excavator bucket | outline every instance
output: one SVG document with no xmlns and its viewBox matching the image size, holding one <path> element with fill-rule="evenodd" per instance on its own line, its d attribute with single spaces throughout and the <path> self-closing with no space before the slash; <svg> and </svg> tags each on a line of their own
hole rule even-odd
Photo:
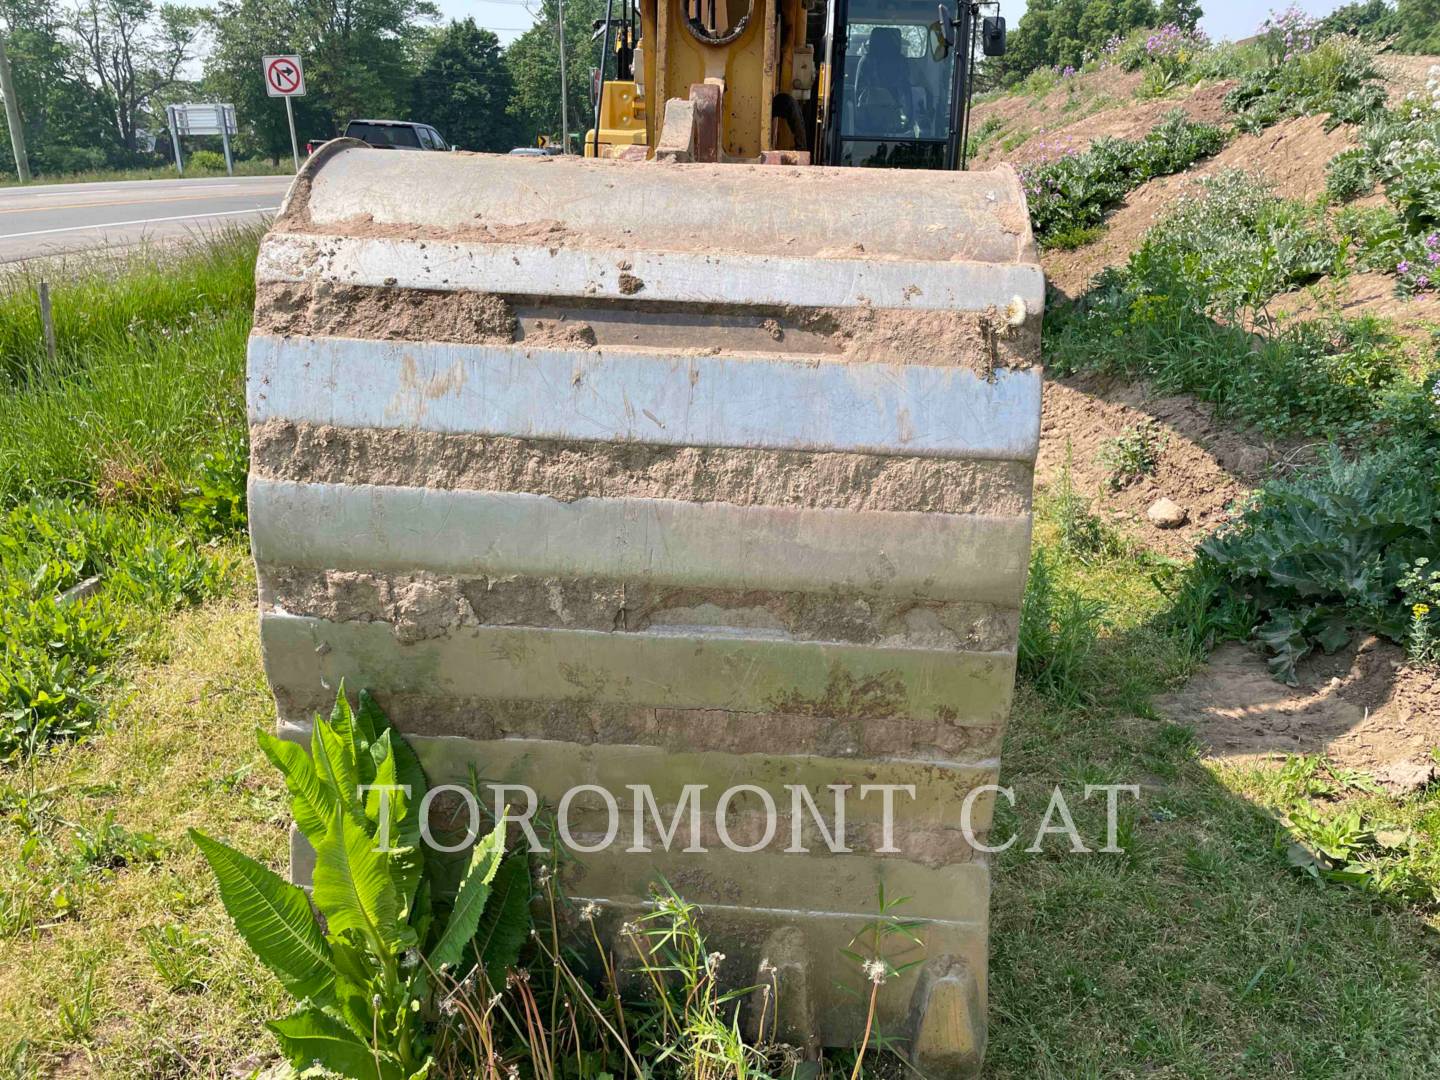
<svg viewBox="0 0 1440 1080">
<path fill-rule="evenodd" d="M 868 956 L 880 891 L 912 929 L 878 936 L 893 975 L 878 989 L 876 1031 L 908 1044 L 932 1076 L 975 1070 L 984 1044 L 990 872 L 983 850 L 1015 671 L 1019 609 L 1028 567 L 1033 463 L 1039 434 L 1042 276 L 1016 174 L 885 171 L 377 152 L 340 139 L 309 160 L 260 249 L 248 375 L 253 550 L 259 573 L 264 657 L 283 731 L 299 738 L 340 687 L 369 690 L 415 746 L 433 785 L 481 777 L 518 814 L 527 785 L 558 820 L 567 895 L 598 904 L 597 929 L 617 943 L 662 881 L 703 910 L 702 926 L 727 986 L 775 985 L 741 1016 L 753 1032 L 807 1046 L 856 1044 L 864 1031 L 871 984 L 846 951 Z M 292 873 L 308 874 L 299 845 Z"/>
</svg>

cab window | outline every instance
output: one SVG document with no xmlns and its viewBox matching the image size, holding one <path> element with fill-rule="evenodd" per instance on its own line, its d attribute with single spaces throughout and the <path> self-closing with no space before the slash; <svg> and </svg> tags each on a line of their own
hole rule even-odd
<svg viewBox="0 0 1440 1080">
<path fill-rule="evenodd" d="M 855 0 L 850 4 L 845 46 L 841 136 L 883 139 L 947 139 L 954 55 L 941 39 L 936 4 L 914 0 Z"/>
</svg>

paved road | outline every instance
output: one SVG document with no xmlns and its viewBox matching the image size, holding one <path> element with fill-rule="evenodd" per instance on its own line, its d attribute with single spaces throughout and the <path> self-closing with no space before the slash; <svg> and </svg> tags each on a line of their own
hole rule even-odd
<svg viewBox="0 0 1440 1080">
<path fill-rule="evenodd" d="M 103 182 L 0 188 L 0 264 L 103 247 L 125 247 L 148 241 L 200 235 L 229 224 L 262 220 L 275 212 L 290 182 L 289 176 Z"/>
</svg>

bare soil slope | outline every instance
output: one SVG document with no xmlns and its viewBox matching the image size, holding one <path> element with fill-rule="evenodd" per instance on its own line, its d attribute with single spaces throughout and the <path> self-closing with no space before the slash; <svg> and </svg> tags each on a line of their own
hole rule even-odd
<svg viewBox="0 0 1440 1080">
<path fill-rule="evenodd" d="M 1440 744 L 1440 675 L 1406 666 L 1401 649 L 1372 637 L 1328 657 L 1318 656 L 1301 663 L 1299 687 L 1288 687 L 1272 678 L 1262 657 L 1243 645 L 1227 645 L 1216 652 L 1206 667 L 1177 692 L 1155 703 L 1163 716 L 1194 728 L 1216 757 L 1243 759 L 1293 753 L 1324 754 L 1339 765 L 1367 772 L 1400 791 L 1422 785 L 1431 773 L 1431 749 Z"/>
<path fill-rule="evenodd" d="M 1211 408 L 1187 395 L 1157 397 L 1144 385 L 1111 380 L 1077 378 L 1047 382 L 1036 479 L 1044 486 L 1053 485 L 1068 465 L 1074 490 L 1090 498 L 1110 522 L 1155 550 L 1176 557 L 1188 556 L 1197 543 L 1227 519 L 1231 505 L 1261 480 L 1269 465 L 1280 456 L 1281 448 L 1251 440 L 1215 421 Z M 1109 469 L 1102 459 L 1107 443 L 1141 426 L 1151 429 L 1160 444 L 1156 472 L 1114 491 L 1109 486 Z M 1163 496 L 1183 507 L 1188 519 L 1180 528 L 1160 529 L 1147 522 L 1146 509 Z"/>
<path fill-rule="evenodd" d="M 1124 532 L 1162 554 L 1183 558 L 1275 467 L 1290 464 L 1304 448 L 1268 442 L 1215 421 L 1211 408 L 1186 396 L 1158 397 L 1143 385 L 1091 378 L 1051 380 L 1046 389 L 1037 480 L 1052 487 L 1068 466 L 1073 487 Z M 1242 645 L 1225 646 L 1190 683 L 1157 703 L 1162 715 L 1195 728 L 1217 758 L 1249 758 L 1322 752 L 1338 764 L 1367 771 L 1397 791 L 1413 789 L 1432 776 L 1431 749 L 1440 744 L 1440 676 L 1408 667 L 1399 648 L 1373 638 L 1301 665 L 1301 686 L 1290 688 L 1272 678 L 1261 655 Z M 1073 251 L 1049 251 L 1042 256 L 1050 282 L 1062 295 L 1079 296 L 1099 270 L 1125 262 L 1151 226 L 1203 178 L 1234 167 L 1263 176 L 1284 197 L 1313 201 L 1324 194 L 1326 164 L 1336 153 L 1357 143 L 1357 129 L 1309 115 L 1281 122 L 1258 134 L 1235 136 L 1218 155 L 1183 173 L 1151 181 L 1134 191 L 1107 218 L 1105 231 L 1094 243 Z M 1212 84 L 1171 99 L 1138 101 L 1139 75 L 1110 70 L 1069 78 L 1044 98 L 1017 96 L 986 102 L 974 110 L 974 131 L 994 116 L 1003 124 L 978 155 L 979 164 L 1035 161 L 1069 149 L 1082 150 L 1098 137 L 1139 138 L 1176 106 L 1195 119 L 1225 125 L 1223 98 L 1230 84 Z M 1440 300 L 1395 298 L 1392 278 L 1382 274 L 1353 274 L 1273 299 L 1267 313 L 1278 321 L 1332 314 L 1373 315 L 1387 320 L 1415 353 L 1434 348 L 1432 332 L 1440 323 Z M 1149 426 L 1162 441 L 1156 474 L 1112 492 L 1102 454 L 1108 442 L 1140 426 Z M 1436 57 L 1381 57 L 1392 103 L 1424 90 Z M 1161 496 L 1177 502 L 1187 514 L 1183 527 L 1162 530 L 1147 522 L 1145 511 Z"/>
<path fill-rule="evenodd" d="M 1043 260 L 1050 283 L 1067 296 L 1080 295 L 1094 275 L 1107 267 L 1123 263 L 1140 242 L 1145 232 L 1200 180 L 1228 169 L 1240 169 L 1262 176 L 1284 197 L 1309 200 L 1318 197 L 1325 189 L 1325 165 L 1336 153 L 1355 144 L 1355 130 L 1348 124 L 1326 131 L 1326 117 L 1310 116 L 1283 121 L 1258 134 L 1237 136 L 1216 156 L 1183 173 L 1155 179 L 1134 190 L 1107 218 L 1105 231 L 1096 242 L 1075 250 L 1047 252 Z"/>
</svg>

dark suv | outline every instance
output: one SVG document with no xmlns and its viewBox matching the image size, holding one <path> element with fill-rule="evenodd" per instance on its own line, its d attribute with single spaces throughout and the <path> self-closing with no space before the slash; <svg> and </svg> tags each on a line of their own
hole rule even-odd
<svg viewBox="0 0 1440 1080">
<path fill-rule="evenodd" d="M 445 151 L 453 149 L 432 126 L 414 122 L 378 119 L 358 119 L 348 122 L 343 137 L 359 139 L 376 148 L 383 149 Z M 313 153 L 324 141 L 307 142 L 307 153 Z"/>
</svg>

